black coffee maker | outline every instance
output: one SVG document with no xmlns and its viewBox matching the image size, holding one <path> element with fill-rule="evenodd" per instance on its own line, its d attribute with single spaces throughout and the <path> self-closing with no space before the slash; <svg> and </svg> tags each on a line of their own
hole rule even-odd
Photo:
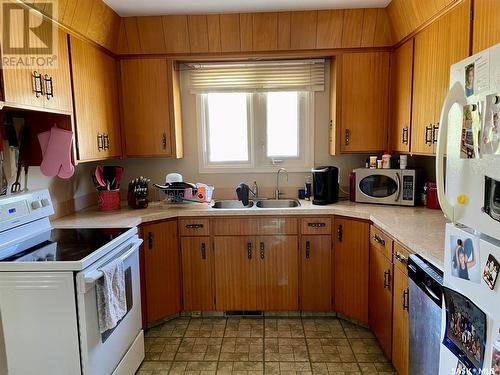
<svg viewBox="0 0 500 375">
<path fill-rule="evenodd" d="M 339 168 L 332 166 L 325 166 L 321 167 L 312 168 L 313 182 L 313 199 L 312 203 L 316 205 L 325 205 L 338 202 L 339 194 Z"/>
</svg>

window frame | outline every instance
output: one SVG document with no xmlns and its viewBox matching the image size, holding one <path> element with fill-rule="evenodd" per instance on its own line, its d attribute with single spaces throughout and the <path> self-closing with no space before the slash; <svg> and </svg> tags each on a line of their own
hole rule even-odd
<svg viewBox="0 0 500 375">
<path fill-rule="evenodd" d="M 247 92 L 247 114 L 248 150 L 249 162 L 209 162 L 209 158 L 207 93 L 196 94 L 196 117 L 197 121 L 199 173 L 240 173 L 244 172 L 265 173 L 274 173 L 278 167 L 284 167 L 291 172 L 309 172 L 314 164 L 314 152 L 315 92 L 297 90 L 299 99 L 298 107 L 299 111 L 298 142 L 299 158 L 281 158 L 267 158 L 267 127 L 267 112 L 265 96 L 267 92 Z"/>
</svg>

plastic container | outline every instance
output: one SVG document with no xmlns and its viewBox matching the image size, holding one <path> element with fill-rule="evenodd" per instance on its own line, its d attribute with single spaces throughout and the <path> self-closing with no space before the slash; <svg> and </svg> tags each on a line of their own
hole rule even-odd
<svg viewBox="0 0 500 375">
<path fill-rule="evenodd" d="M 404 169 L 403 170 L 407 168 L 408 156 L 406 155 L 400 155 L 400 169 Z"/>
<path fill-rule="evenodd" d="M 391 165 L 390 164 L 391 155 L 388 153 L 384 153 L 382 156 L 382 168 L 385 169 L 390 169 Z"/>
<path fill-rule="evenodd" d="M 112 191 L 98 191 L 98 209 L 102 211 L 109 211 L 116 210 L 120 209 L 120 190 L 116 190 Z"/>
<path fill-rule="evenodd" d="M 433 182 L 428 182 L 427 185 L 427 205 L 426 203 L 427 208 L 434 209 L 440 209 L 437 190 L 437 184 Z"/>
<path fill-rule="evenodd" d="M 377 167 L 377 156 L 370 156 L 369 159 L 369 168 L 372 169 L 376 169 Z"/>
</svg>

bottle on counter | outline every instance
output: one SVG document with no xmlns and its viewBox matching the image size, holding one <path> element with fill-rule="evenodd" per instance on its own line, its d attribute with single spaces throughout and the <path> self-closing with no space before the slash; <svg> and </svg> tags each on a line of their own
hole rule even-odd
<svg viewBox="0 0 500 375">
<path fill-rule="evenodd" d="M 307 176 L 305 179 L 305 194 L 304 199 L 306 200 L 310 200 L 312 195 L 312 178 L 311 176 Z"/>
</svg>

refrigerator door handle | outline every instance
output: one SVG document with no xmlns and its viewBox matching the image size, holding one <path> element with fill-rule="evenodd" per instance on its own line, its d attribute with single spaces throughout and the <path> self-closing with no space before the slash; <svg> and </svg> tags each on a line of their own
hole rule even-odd
<svg viewBox="0 0 500 375">
<path fill-rule="evenodd" d="M 448 116 L 451 109 L 454 104 L 458 104 L 462 107 L 468 104 L 464 89 L 461 83 L 456 82 L 450 89 L 445 99 L 442 110 L 440 120 L 440 130 L 438 133 L 438 138 L 436 154 L 436 174 L 438 197 L 441 208 L 447 218 L 453 222 L 455 222 L 455 206 L 448 201 L 445 192 L 445 171 L 444 156 L 446 151 L 448 128 Z"/>
</svg>

